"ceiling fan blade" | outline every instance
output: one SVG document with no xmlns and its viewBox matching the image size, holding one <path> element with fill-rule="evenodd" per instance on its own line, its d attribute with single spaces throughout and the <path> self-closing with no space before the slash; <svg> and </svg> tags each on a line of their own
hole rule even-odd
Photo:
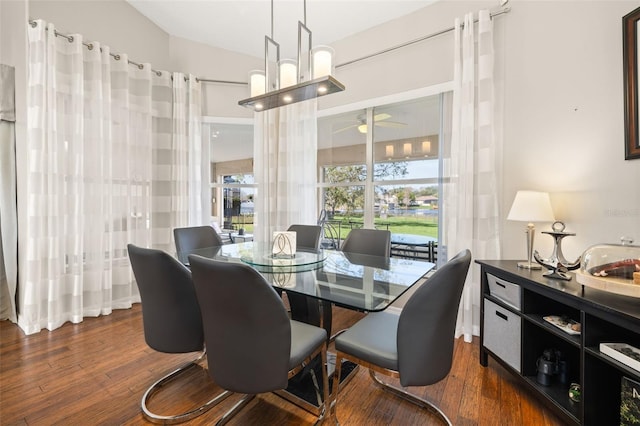
<svg viewBox="0 0 640 426">
<path fill-rule="evenodd" d="M 392 117 L 390 116 L 392 115 L 385 113 L 380 113 L 375 115 L 374 114 L 373 120 L 374 118 L 374 122 L 379 121 L 386 120 Z"/>
<path fill-rule="evenodd" d="M 407 123 L 388 121 L 384 121 L 380 122 L 376 122 L 375 125 L 380 127 L 397 128 L 407 126 Z"/>
<path fill-rule="evenodd" d="M 360 125 L 358 124 L 353 124 L 345 127 L 340 128 L 334 131 L 333 130 L 333 134 L 336 134 L 356 127 Z"/>
</svg>

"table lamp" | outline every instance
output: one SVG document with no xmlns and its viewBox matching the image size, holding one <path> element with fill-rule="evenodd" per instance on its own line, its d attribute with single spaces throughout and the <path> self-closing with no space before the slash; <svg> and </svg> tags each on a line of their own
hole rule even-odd
<svg viewBox="0 0 640 426">
<path fill-rule="evenodd" d="M 555 220 L 548 193 L 544 192 L 530 191 L 518 191 L 516 195 L 507 218 L 507 220 L 528 222 L 526 230 L 527 238 L 527 262 L 518 262 L 518 267 L 528 269 L 541 269 L 540 264 L 532 263 L 535 228 L 533 222 L 554 222 Z"/>
</svg>

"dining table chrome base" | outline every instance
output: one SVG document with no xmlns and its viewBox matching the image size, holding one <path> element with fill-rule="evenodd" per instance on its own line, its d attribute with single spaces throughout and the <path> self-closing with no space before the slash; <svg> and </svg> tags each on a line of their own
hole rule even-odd
<svg viewBox="0 0 640 426">
<path fill-rule="evenodd" d="M 315 395 L 313 383 L 313 378 L 306 369 L 295 376 L 289 381 L 289 386 L 284 390 L 278 390 L 273 393 L 314 415 L 319 416 L 322 414 L 322 401 L 318 401 Z M 359 365 L 343 359 L 341 370 L 341 376 L 340 385 L 343 386 L 351 380 L 355 376 L 358 371 Z M 327 364 L 329 380 L 329 386 L 331 387 L 333 382 L 332 378 L 335 371 L 335 364 L 336 358 L 335 353 L 328 352 L 327 357 L 328 361 Z M 314 365 L 309 366 L 315 370 L 320 368 L 319 364 L 318 362 Z M 319 370 L 314 372 L 319 375 Z M 319 361 L 319 357 L 315 360 Z M 322 388 L 320 392 L 322 395 Z"/>
</svg>

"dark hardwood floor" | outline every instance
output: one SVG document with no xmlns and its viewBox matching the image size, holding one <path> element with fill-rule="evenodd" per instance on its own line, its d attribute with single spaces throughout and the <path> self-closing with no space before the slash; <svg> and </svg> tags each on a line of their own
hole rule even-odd
<svg viewBox="0 0 640 426">
<path fill-rule="evenodd" d="M 67 324 L 52 332 L 46 331 L 26 337 L 17 326 L 7 321 L 0 322 L 0 425 L 133 425 L 148 424 L 140 412 L 140 398 L 151 383 L 181 363 L 193 359 L 195 354 L 174 355 L 157 353 L 146 346 L 143 336 L 140 305 L 135 305 L 131 310 L 115 310 L 111 316 L 85 319 L 82 324 Z M 435 385 L 411 390 L 435 401 L 456 425 L 561 425 L 561 421 L 541 404 L 528 392 L 520 388 L 515 379 L 491 359 L 488 368 L 482 368 L 478 361 L 478 343 L 468 344 L 457 341 L 452 371 L 446 379 Z M 352 381 L 341 391 L 337 412 L 341 425 L 423 425 L 440 424 L 428 412 L 374 388 L 365 369 L 360 369 Z M 272 394 L 265 394 L 260 396 L 231 421 L 231 425 L 258 425 L 271 424 L 286 425 L 313 424 L 316 417 Z M 153 400 L 152 409 L 167 414 L 192 407 L 220 389 L 210 381 L 206 370 L 202 368 L 174 382 Z M 212 424 L 238 397 L 232 396 L 219 407 L 188 423 L 192 425 Z M 354 322 L 360 314 L 334 307 L 334 329 L 338 330 Z"/>
</svg>

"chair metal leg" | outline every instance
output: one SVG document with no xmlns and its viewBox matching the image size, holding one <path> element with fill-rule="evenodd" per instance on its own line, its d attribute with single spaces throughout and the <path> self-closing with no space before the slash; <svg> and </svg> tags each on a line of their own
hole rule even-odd
<svg viewBox="0 0 640 426">
<path fill-rule="evenodd" d="M 203 351 L 200 356 L 192 361 L 185 364 L 163 377 L 150 386 L 142 397 L 141 403 L 141 407 L 144 417 L 152 423 L 167 424 L 173 424 L 185 422 L 203 414 L 228 397 L 233 392 L 223 391 L 215 397 L 204 404 L 190 411 L 176 415 L 166 416 L 157 414 L 152 412 L 148 409 L 147 405 L 152 396 L 168 383 L 180 375 L 186 372 L 192 368 L 198 366 L 199 362 L 206 356 L 206 351 Z"/>
<path fill-rule="evenodd" d="M 221 426 L 225 424 L 234 416 L 244 408 L 249 402 L 255 398 L 256 394 L 247 394 L 239 401 L 228 411 L 220 418 L 216 424 L 216 426 Z"/>
<path fill-rule="evenodd" d="M 370 369 L 370 375 L 375 384 L 380 388 L 395 395 L 430 411 L 438 417 L 448 425 L 451 426 L 452 424 L 448 417 L 436 406 L 433 403 L 408 392 L 401 388 L 394 386 L 383 381 L 378 377 L 376 375 L 374 371 Z"/>
<path fill-rule="evenodd" d="M 329 417 L 331 421 L 338 425 L 339 423 L 337 416 L 336 408 L 337 402 L 337 397 L 340 385 L 341 368 L 342 364 L 342 359 L 339 353 L 336 356 L 335 367 L 333 381 L 333 386 L 332 390 L 331 397 L 328 403 Z"/>
<path fill-rule="evenodd" d="M 319 425 L 324 424 L 325 420 L 331 416 L 327 416 L 329 408 L 331 402 L 330 399 L 329 388 L 328 369 L 327 354 L 326 347 L 324 347 L 321 353 L 323 388 L 323 402 L 321 406 L 321 412 L 317 419 L 315 423 L 316 426 Z M 314 372 L 314 383 L 316 383 L 315 374 Z"/>
<path fill-rule="evenodd" d="M 349 330 L 347 329 L 349 328 L 345 328 L 338 331 L 332 335 L 331 335 L 329 339 L 329 343 L 334 342 L 337 337 L 341 334 Z"/>
</svg>

